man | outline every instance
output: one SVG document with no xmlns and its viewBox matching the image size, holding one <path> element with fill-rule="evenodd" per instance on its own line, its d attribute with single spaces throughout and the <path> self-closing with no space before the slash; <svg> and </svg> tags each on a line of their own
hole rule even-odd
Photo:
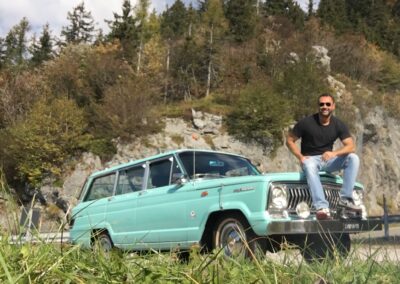
<svg viewBox="0 0 400 284">
<path fill-rule="evenodd" d="M 316 216 L 318 220 L 328 219 L 330 216 L 329 204 L 325 198 L 324 193 L 319 174 L 320 171 L 333 172 L 343 169 L 343 185 L 340 194 L 341 198 L 338 205 L 351 210 L 360 210 L 360 208 L 354 205 L 352 194 L 359 166 L 359 159 L 355 153 L 355 145 L 353 140 L 347 127 L 343 122 L 333 115 L 335 108 L 335 101 L 332 95 L 325 93 L 319 96 L 318 101 L 319 111 L 315 114 L 302 119 L 294 127 L 289 133 L 287 137 L 287 145 L 291 152 L 297 157 L 306 176 L 308 185 L 310 189 L 313 205 L 317 211 Z M 333 144 L 338 137 L 342 142 L 343 146 L 333 152 Z M 301 138 L 301 152 L 294 142 Z"/>
</svg>

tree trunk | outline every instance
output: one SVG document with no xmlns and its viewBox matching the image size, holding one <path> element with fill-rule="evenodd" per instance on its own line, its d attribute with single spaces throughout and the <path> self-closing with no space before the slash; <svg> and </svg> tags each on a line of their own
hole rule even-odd
<svg viewBox="0 0 400 284">
<path fill-rule="evenodd" d="M 206 93 L 206 97 L 208 97 L 210 93 L 211 79 L 212 64 L 212 60 L 213 42 L 213 24 L 211 25 L 210 34 L 210 47 L 209 60 L 208 67 L 207 82 Z"/>
</svg>

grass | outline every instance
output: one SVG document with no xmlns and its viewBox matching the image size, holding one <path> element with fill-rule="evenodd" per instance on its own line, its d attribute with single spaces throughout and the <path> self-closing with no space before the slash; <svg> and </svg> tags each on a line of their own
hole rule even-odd
<svg viewBox="0 0 400 284">
<path fill-rule="evenodd" d="M 134 253 L 122 252 L 117 250 L 107 254 L 100 251 L 95 252 L 81 249 L 77 246 L 46 243 L 23 243 L 11 244 L 7 236 L 3 235 L 0 244 L 0 283 L 155 283 L 399 283 L 400 275 L 400 268 L 399 259 L 395 260 L 387 258 L 378 252 L 383 248 L 370 246 L 370 253 L 367 257 L 355 252 L 359 249 L 369 250 L 368 246 L 357 246 L 346 259 L 336 258 L 310 264 L 304 262 L 295 250 L 290 250 L 279 253 L 279 258 L 268 256 L 258 257 L 252 260 L 239 258 L 235 259 L 225 258 L 220 252 L 216 251 L 210 254 L 200 254 L 195 248 L 190 254 L 190 262 L 181 262 L 175 253 L 152 253 L 141 255 Z"/>
</svg>

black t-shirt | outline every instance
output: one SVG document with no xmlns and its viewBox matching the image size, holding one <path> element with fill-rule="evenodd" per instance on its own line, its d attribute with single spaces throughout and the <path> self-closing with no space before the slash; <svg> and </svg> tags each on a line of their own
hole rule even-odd
<svg viewBox="0 0 400 284">
<path fill-rule="evenodd" d="M 320 124 L 319 119 L 318 112 L 316 114 L 306 117 L 299 121 L 293 128 L 292 132 L 296 137 L 301 138 L 301 154 L 307 156 L 320 155 L 327 151 L 332 151 L 333 145 L 337 138 L 340 138 L 342 140 L 347 138 L 351 136 L 349 131 L 346 125 L 342 121 L 332 115 L 329 125 L 324 126 Z"/>
</svg>

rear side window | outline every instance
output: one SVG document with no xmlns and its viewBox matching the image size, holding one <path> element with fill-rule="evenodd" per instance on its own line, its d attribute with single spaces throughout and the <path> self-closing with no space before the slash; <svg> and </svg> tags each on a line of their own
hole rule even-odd
<svg viewBox="0 0 400 284">
<path fill-rule="evenodd" d="M 182 173 L 182 172 L 178 165 L 173 157 L 169 157 L 168 159 L 160 160 L 161 161 L 152 162 L 150 165 L 148 185 L 148 188 L 154 188 L 166 186 L 171 184 L 172 178 L 176 175 Z"/>
<path fill-rule="evenodd" d="M 87 195 L 85 199 L 85 201 L 89 201 L 96 200 L 102 198 L 108 197 L 113 195 L 113 191 L 115 182 L 115 173 L 108 175 L 99 177 L 94 179 L 90 187 Z"/>
<path fill-rule="evenodd" d="M 135 167 L 123 170 L 120 172 L 119 179 L 116 191 L 116 195 L 124 194 L 133 192 L 138 191 L 140 191 L 142 188 L 144 177 L 145 170 L 144 165 L 140 165 Z"/>
</svg>

